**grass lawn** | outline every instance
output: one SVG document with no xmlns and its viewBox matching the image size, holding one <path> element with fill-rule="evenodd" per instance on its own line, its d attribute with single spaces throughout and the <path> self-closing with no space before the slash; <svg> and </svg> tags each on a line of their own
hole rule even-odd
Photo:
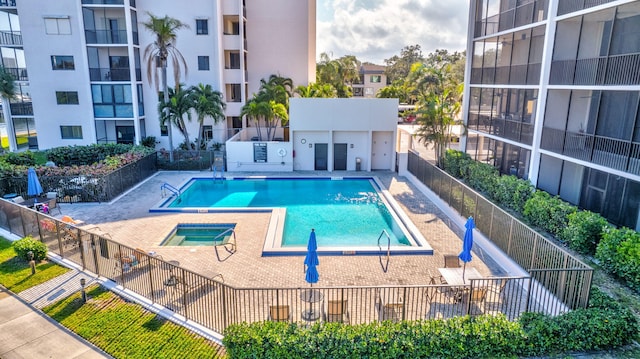
<svg viewBox="0 0 640 359">
<path fill-rule="evenodd" d="M 116 358 L 226 358 L 224 348 L 194 333 L 183 327 L 173 323 L 148 311 L 136 304 L 130 303 L 100 286 L 95 285 L 88 288 L 89 301 L 83 304 L 79 292 L 42 310 L 55 320 Z"/>
<path fill-rule="evenodd" d="M 15 293 L 18 293 L 36 285 L 43 283 L 51 279 L 66 273 L 70 269 L 58 265 L 52 262 L 44 261 L 36 264 L 36 273 L 32 275 L 28 262 L 17 257 L 12 246 L 12 242 L 4 238 L 0 237 L 0 284 Z"/>
</svg>

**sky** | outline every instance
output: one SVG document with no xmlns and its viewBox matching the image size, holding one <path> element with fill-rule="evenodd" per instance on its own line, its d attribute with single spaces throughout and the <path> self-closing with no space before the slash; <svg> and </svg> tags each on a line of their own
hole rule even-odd
<svg viewBox="0 0 640 359">
<path fill-rule="evenodd" d="M 450 51 L 462 51 L 466 49 L 466 41 L 468 14 L 468 0 L 316 0 L 317 9 L 316 50 L 317 58 L 323 52 L 329 53 L 330 58 L 335 59 L 345 55 L 355 55 L 359 61 L 384 65 L 384 60 L 400 54 L 403 47 L 419 44 L 424 56 L 437 49 L 446 49 Z"/>
</svg>

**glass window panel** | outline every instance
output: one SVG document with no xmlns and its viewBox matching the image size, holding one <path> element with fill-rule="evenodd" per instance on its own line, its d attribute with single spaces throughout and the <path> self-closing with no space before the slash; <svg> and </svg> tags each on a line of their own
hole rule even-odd
<svg viewBox="0 0 640 359">
<path fill-rule="evenodd" d="M 93 103 L 102 103 L 102 89 L 101 85 L 91 85 L 91 87 Z"/>
<path fill-rule="evenodd" d="M 615 8 L 609 9 L 587 14 L 583 16 L 578 53 L 578 59 L 583 59 L 594 58 L 607 55 Z"/>
<path fill-rule="evenodd" d="M 94 105 L 94 116 L 97 118 L 110 118 L 115 117 L 114 114 L 114 110 L 112 105 L 96 105 L 98 104 Z"/>
<path fill-rule="evenodd" d="M 128 118 L 132 118 L 133 116 L 133 106 L 131 105 L 116 105 L 115 107 L 115 111 L 116 117 L 122 118 L 123 117 Z"/>
<path fill-rule="evenodd" d="M 615 22 L 614 22 L 610 53 L 612 55 L 635 53 L 640 52 L 640 2 L 633 2 L 618 7 Z"/>
</svg>

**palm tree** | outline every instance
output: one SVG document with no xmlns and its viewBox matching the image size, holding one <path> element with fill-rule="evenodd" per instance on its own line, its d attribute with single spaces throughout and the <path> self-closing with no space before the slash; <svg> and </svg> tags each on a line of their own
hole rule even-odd
<svg viewBox="0 0 640 359">
<path fill-rule="evenodd" d="M 185 138 L 185 147 L 188 151 L 190 148 L 190 142 L 187 128 L 184 119 L 185 114 L 189 123 L 191 120 L 191 110 L 194 106 L 193 105 L 191 93 L 189 90 L 182 90 L 182 88 L 178 86 L 176 90 L 168 88 L 169 102 L 159 102 L 159 112 L 161 112 L 161 124 L 171 127 L 174 124 Z"/>
<path fill-rule="evenodd" d="M 265 121 L 271 110 L 268 102 L 260 101 L 255 96 L 247 102 L 241 109 L 241 116 L 246 116 L 246 117 L 255 121 L 257 130 L 258 139 L 262 141 L 262 135 L 260 126 L 261 120 L 265 120 Z"/>
<path fill-rule="evenodd" d="M 201 144 L 202 140 L 204 119 L 210 116 L 215 124 L 225 119 L 224 109 L 226 108 L 226 104 L 223 102 L 222 93 L 218 91 L 214 91 L 211 85 L 205 85 L 201 83 L 197 86 L 193 86 L 191 89 L 191 102 L 198 118 L 199 128 L 196 147 L 199 151 L 201 148 Z"/>
<path fill-rule="evenodd" d="M 180 82 L 181 65 L 183 65 L 186 77 L 188 69 L 185 59 L 175 46 L 177 37 L 176 31 L 182 28 L 188 28 L 188 25 L 184 24 L 178 20 L 167 16 L 163 17 L 157 17 L 148 12 L 149 20 L 141 24 L 155 36 L 155 40 L 146 47 L 144 52 L 144 56 L 147 66 L 147 75 L 150 83 L 155 83 L 156 92 L 158 89 L 157 67 L 161 68 L 161 75 L 163 94 L 163 103 L 169 103 L 169 97 L 167 79 L 167 60 L 171 58 L 175 84 L 178 89 Z M 170 155 L 170 161 L 173 161 L 173 152 L 172 127 L 169 123 L 168 128 Z"/>
<path fill-rule="evenodd" d="M 284 105 L 288 110 L 288 103 L 289 97 L 293 96 L 293 82 L 291 78 L 282 77 L 278 75 L 272 74 L 268 80 L 262 79 L 260 81 L 260 91 L 259 95 L 264 95 L 267 99 L 275 101 Z"/>
<path fill-rule="evenodd" d="M 311 83 L 307 86 L 300 85 L 293 91 L 303 98 L 333 98 L 337 97 L 337 91 L 332 85 L 328 84 Z"/>
<path fill-rule="evenodd" d="M 0 66 L 0 94 L 2 106 L 3 116 L 7 125 L 7 130 L 9 138 L 9 150 L 13 151 L 17 150 L 17 146 L 15 142 L 15 133 L 13 129 L 13 124 L 11 116 L 9 100 L 15 97 L 16 91 L 15 79 L 13 75 L 7 71 L 4 67 Z"/>
</svg>

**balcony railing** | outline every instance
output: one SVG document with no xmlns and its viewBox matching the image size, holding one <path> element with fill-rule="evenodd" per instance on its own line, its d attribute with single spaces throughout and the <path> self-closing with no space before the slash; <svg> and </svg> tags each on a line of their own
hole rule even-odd
<svg viewBox="0 0 640 359">
<path fill-rule="evenodd" d="M 23 45 L 22 36 L 21 37 L 21 32 L 17 31 L 0 31 L 0 44 L 5 45 Z"/>
<path fill-rule="evenodd" d="M 562 15 L 573 12 L 585 9 L 608 3 L 615 0 L 559 0 L 558 7 L 558 15 Z"/>
<path fill-rule="evenodd" d="M 561 60 L 552 62 L 550 77 L 550 84 L 597 85 L 635 85 L 640 84 L 640 53 L 616 55 L 606 57 L 599 57 L 575 60 Z"/>
<path fill-rule="evenodd" d="M 640 143 L 600 136 L 566 131 L 546 127 L 542 129 L 541 148 L 567 156 L 638 175 L 640 175 Z"/>
<path fill-rule="evenodd" d="M 23 102 L 19 103 L 10 103 L 10 106 L 11 114 L 14 115 L 33 116 L 33 107 L 31 102 Z"/>
<path fill-rule="evenodd" d="M 124 5 L 124 1 L 122 0 L 82 0 L 82 4 L 85 5 Z M 135 2 L 133 1 L 132 0 L 133 5 L 131 6 L 135 6 Z"/>
<path fill-rule="evenodd" d="M 130 81 L 130 68 L 89 68 L 90 76 L 90 81 Z"/>
<path fill-rule="evenodd" d="M 0 0 L 0 6 L 5 7 L 16 7 L 16 1 L 14 0 Z"/>
<path fill-rule="evenodd" d="M 28 76 L 27 69 L 25 68 L 5 68 L 5 71 L 9 73 L 13 76 L 16 81 L 28 81 Z"/>
<path fill-rule="evenodd" d="M 127 37 L 126 30 L 85 30 L 85 35 L 87 44 L 127 44 Z"/>
</svg>

